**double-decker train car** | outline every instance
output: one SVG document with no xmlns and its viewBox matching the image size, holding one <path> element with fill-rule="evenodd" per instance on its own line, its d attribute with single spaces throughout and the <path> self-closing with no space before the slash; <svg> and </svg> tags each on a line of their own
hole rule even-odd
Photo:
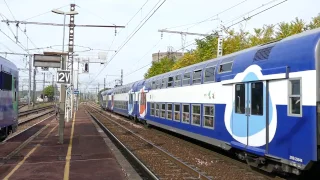
<svg viewBox="0 0 320 180">
<path fill-rule="evenodd" d="M 2 139 L 6 138 L 9 134 L 16 131 L 18 124 L 18 102 L 19 96 L 18 98 L 19 86 L 18 82 L 19 74 L 18 69 L 15 64 L 14 64 L 8 60 L 0 56 L 0 67 L 1 65 L 0 74 L 0 138 Z"/>
<path fill-rule="evenodd" d="M 216 146 L 236 154 L 239 158 L 247 161 L 251 166 L 258 167 L 269 172 L 278 171 L 296 174 L 300 174 L 302 170 L 307 170 L 320 160 L 320 121 L 319 117 L 320 107 L 320 29 L 314 29 L 274 42 L 254 47 L 221 57 L 196 64 L 173 71 L 155 76 L 151 78 L 134 82 L 131 90 L 126 86 L 112 88 L 113 93 L 118 93 L 124 98 L 119 98 L 125 108 L 131 104 L 135 105 L 132 112 L 140 120 L 152 125 L 178 133 Z M 124 115 L 130 116 L 128 111 L 121 111 L 115 108 L 111 111 Z M 116 95 L 112 102 L 117 102 Z M 128 99 L 123 97 L 130 95 Z"/>
</svg>

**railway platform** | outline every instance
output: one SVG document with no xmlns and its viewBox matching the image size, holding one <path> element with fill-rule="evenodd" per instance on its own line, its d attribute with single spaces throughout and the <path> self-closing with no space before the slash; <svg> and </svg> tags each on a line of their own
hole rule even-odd
<svg viewBox="0 0 320 180">
<path fill-rule="evenodd" d="M 0 144 L 0 179 L 90 179 L 111 179 L 115 180 L 130 179 L 140 179 L 140 177 L 127 160 L 122 155 L 120 151 L 113 145 L 111 141 L 91 118 L 81 105 L 79 109 L 75 114 L 75 118 L 70 122 L 65 122 L 64 139 L 63 145 L 58 143 L 59 138 L 58 131 L 58 122 L 55 118 L 39 124 L 37 133 L 29 137 L 24 137 L 28 135 L 21 135 L 11 139 L 4 143 Z"/>
</svg>

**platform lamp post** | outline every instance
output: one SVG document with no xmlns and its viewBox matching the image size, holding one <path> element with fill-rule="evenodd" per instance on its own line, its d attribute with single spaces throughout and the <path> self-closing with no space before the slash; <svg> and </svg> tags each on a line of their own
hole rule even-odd
<svg viewBox="0 0 320 180">
<path fill-rule="evenodd" d="M 61 83 L 60 97 L 60 101 L 59 126 L 59 143 L 62 144 L 63 144 L 64 125 L 65 119 L 65 109 L 66 91 L 66 85 L 62 84 Z M 52 10 L 53 13 L 64 15 L 63 35 L 62 48 L 62 53 L 64 53 L 64 49 L 65 33 L 65 28 L 66 24 L 65 23 L 66 19 L 66 15 L 75 15 L 79 13 L 75 11 L 72 11 L 66 12 L 56 9 Z M 66 68 L 66 62 L 65 58 L 66 58 L 63 54 L 62 59 L 62 70 L 65 70 Z M 71 81 L 73 81 L 72 77 L 71 76 Z"/>
</svg>

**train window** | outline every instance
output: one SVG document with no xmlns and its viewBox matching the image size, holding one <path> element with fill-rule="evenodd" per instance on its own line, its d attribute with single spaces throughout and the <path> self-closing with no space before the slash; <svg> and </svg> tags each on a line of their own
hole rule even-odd
<svg viewBox="0 0 320 180">
<path fill-rule="evenodd" d="M 293 79 L 289 80 L 289 98 L 288 112 L 290 116 L 302 116 L 302 112 L 301 95 L 301 79 Z"/>
<path fill-rule="evenodd" d="M 180 104 L 175 104 L 174 107 L 174 120 L 176 121 L 180 121 Z"/>
<path fill-rule="evenodd" d="M 15 76 L 14 79 L 14 88 L 17 89 L 17 80 Z"/>
<path fill-rule="evenodd" d="M 192 105 L 192 124 L 196 125 L 200 125 L 200 121 L 201 115 L 200 116 L 201 109 L 200 105 Z"/>
<path fill-rule="evenodd" d="M 161 106 L 161 118 L 165 118 L 166 105 L 164 102 Z"/>
<path fill-rule="evenodd" d="M 191 122 L 190 121 L 190 109 L 189 105 L 185 105 L 184 103 L 183 108 L 183 115 L 182 122 L 187 123 Z"/>
<path fill-rule="evenodd" d="M 157 89 L 160 89 L 161 87 L 161 80 L 159 78 L 157 85 Z"/>
<path fill-rule="evenodd" d="M 155 106 L 154 108 L 154 103 L 151 103 L 151 108 L 150 115 L 153 116 L 154 116 L 155 110 L 154 112 Z"/>
<path fill-rule="evenodd" d="M 12 75 L 8 74 L 4 72 L 1 72 L 1 81 L 2 79 L 1 84 L 1 89 L 3 90 L 7 90 L 11 91 L 12 89 Z"/>
<path fill-rule="evenodd" d="M 205 69 L 204 77 L 205 75 L 204 80 L 204 82 L 210 82 L 215 81 L 215 77 L 214 75 L 215 71 L 215 67 L 209 67 Z"/>
<path fill-rule="evenodd" d="M 203 125 L 204 127 L 213 128 L 214 128 L 214 119 L 215 109 L 213 105 L 211 106 L 209 106 L 205 105 L 204 107 L 203 118 L 203 122 L 204 120 Z"/>
<path fill-rule="evenodd" d="M 181 86 L 181 75 L 176 75 L 175 78 L 175 86 Z"/>
<path fill-rule="evenodd" d="M 222 73 L 231 71 L 232 69 L 233 62 L 228 62 L 230 63 L 221 64 L 219 67 L 219 73 Z"/>
<path fill-rule="evenodd" d="M 190 83 L 190 73 L 188 72 L 189 73 L 185 73 L 183 79 L 183 85 L 189 85 Z"/>
<path fill-rule="evenodd" d="M 254 83 L 251 83 L 251 114 L 254 115 L 263 115 L 263 82 L 258 82 Z"/>
<path fill-rule="evenodd" d="M 236 113 L 241 114 L 245 114 L 245 84 L 236 84 L 235 87 L 235 109 Z"/>
<path fill-rule="evenodd" d="M 167 107 L 167 119 L 172 120 L 172 104 L 169 104 L 168 102 Z"/>
<path fill-rule="evenodd" d="M 156 83 L 154 80 L 152 83 L 152 89 L 156 89 L 157 88 Z"/>
<path fill-rule="evenodd" d="M 172 87 L 173 85 L 173 77 L 169 77 L 168 80 L 168 87 Z"/>
<path fill-rule="evenodd" d="M 156 111 L 155 116 L 159 117 L 159 113 L 160 105 L 159 103 L 156 103 Z"/>
<path fill-rule="evenodd" d="M 201 74 L 202 70 L 196 70 L 198 71 L 194 71 L 193 76 L 193 84 L 197 84 L 201 83 Z"/>
</svg>

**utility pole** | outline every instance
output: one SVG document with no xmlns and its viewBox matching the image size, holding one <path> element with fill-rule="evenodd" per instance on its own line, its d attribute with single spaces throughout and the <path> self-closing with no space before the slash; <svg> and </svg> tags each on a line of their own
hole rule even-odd
<svg viewBox="0 0 320 180">
<path fill-rule="evenodd" d="M 73 68 L 74 50 L 74 28 L 75 26 L 74 21 L 75 15 L 71 13 L 70 18 L 69 32 L 68 55 L 68 63 L 72 62 L 66 67 L 71 70 L 71 76 L 70 75 L 71 81 L 71 98 L 69 95 L 68 100 L 68 105 L 69 103 L 71 107 L 69 107 L 71 111 L 68 110 L 68 115 L 67 122 L 69 122 L 69 112 L 71 120 L 73 118 L 74 106 L 74 91 L 73 72 Z M 71 12 L 75 11 L 75 4 L 70 4 L 70 12 Z M 71 69 L 70 68 L 71 65 Z M 71 99 L 71 103 L 70 101 Z"/>
<path fill-rule="evenodd" d="M 121 69 L 121 82 L 120 83 L 122 87 L 123 84 L 123 69 Z"/>
<path fill-rule="evenodd" d="M 217 53 L 217 57 L 221 57 L 223 53 L 223 38 L 222 34 L 219 33 L 218 36 L 218 44 Z"/>
<path fill-rule="evenodd" d="M 77 70 L 78 68 L 77 75 L 77 89 L 79 92 L 79 94 L 77 94 L 76 99 L 76 110 L 78 110 L 79 102 L 80 93 L 79 88 L 79 74 L 80 70 L 79 66 L 80 60 L 78 60 L 78 65 Z"/>
<path fill-rule="evenodd" d="M 45 75 L 47 74 L 43 73 L 44 77 L 43 82 L 43 90 L 41 91 L 44 91 L 45 87 Z"/>
<path fill-rule="evenodd" d="M 35 106 L 36 100 L 36 68 L 34 68 L 33 83 L 33 108 Z"/>
<path fill-rule="evenodd" d="M 31 84 L 32 78 L 31 80 L 32 74 L 32 57 L 33 56 L 29 55 L 29 80 L 28 95 L 28 106 L 30 106 L 31 102 Z"/>
</svg>

